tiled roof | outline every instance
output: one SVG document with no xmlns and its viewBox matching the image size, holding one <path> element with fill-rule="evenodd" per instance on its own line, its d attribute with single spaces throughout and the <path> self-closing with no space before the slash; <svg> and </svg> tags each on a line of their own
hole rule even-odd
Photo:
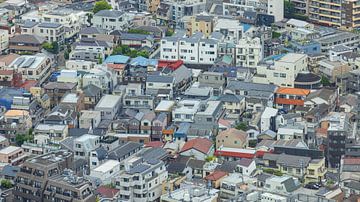
<svg viewBox="0 0 360 202">
<path fill-rule="evenodd" d="M 241 143 L 243 143 L 247 141 L 248 134 L 245 132 L 241 130 L 238 130 L 234 128 L 229 128 L 231 129 L 228 129 L 224 131 L 220 132 L 218 136 L 220 137 L 223 136 L 233 136 L 235 138 L 236 136 L 236 138 L 241 140 Z"/>
<path fill-rule="evenodd" d="M 309 94 L 310 92 L 310 90 L 298 88 L 291 88 L 283 87 L 279 87 L 276 92 L 278 94 L 283 94 L 294 95 L 305 96 Z"/>
<path fill-rule="evenodd" d="M 118 193 L 120 191 L 119 189 L 109 188 L 104 186 L 100 186 L 96 191 L 103 197 L 101 198 L 107 198 L 111 199 L 115 197 Z"/>
<path fill-rule="evenodd" d="M 205 138 L 195 138 L 197 139 L 188 140 L 190 141 L 186 142 L 181 150 L 181 152 L 184 152 L 188 150 L 193 149 L 197 150 L 205 154 L 207 154 L 213 145 L 211 141 Z"/>
<path fill-rule="evenodd" d="M 218 180 L 223 177 L 227 175 L 228 174 L 227 172 L 219 171 L 214 171 L 214 172 L 206 176 L 205 179 L 208 180 L 214 181 Z"/>
</svg>

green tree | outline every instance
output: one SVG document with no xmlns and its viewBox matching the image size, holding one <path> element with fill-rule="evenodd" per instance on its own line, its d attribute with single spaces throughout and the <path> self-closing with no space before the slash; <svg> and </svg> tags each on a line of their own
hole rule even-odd
<svg viewBox="0 0 360 202">
<path fill-rule="evenodd" d="M 103 60 L 100 54 L 98 57 L 98 64 L 102 64 L 103 62 Z"/>
<path fill-rule="evenodd" d="M 143 50 L 137 53 L 139 54 L 136 55 L 141 56 L 147 58 L 149 58 L 149 53 L 147 51 Z"/>
<path fill-rule="evenodd" d="M 42 45 L 42 49 L 43 48 L 47 50 L 49 50 L 53 49 L 53 47 L 51 43 L 47 42 L 46 42 Z"/>
<path fill-rule="evenodd" d="M 129 28 L 128 33 L 140 34 L 144 34 L 148 35 L 151 34 L 147 31 L 138 29 L 130 29 Z"/>
<path fill-rule="evenodd" d="M 10 180 L 4 179 L 2 179 L 1 182 L 1 187 L 3 187 L 7 189 L 14 187 L 13 186 L 13 185 Z"/>
<path fill-rule="evenodd" d="M 59 53 L 59 46 L 58 42 L 55 41 L 51 43 L 47 42 L 45 42 L 42 46 L 45 50 L 51 53 L 55 54 Z"/>
<path fill-rule="evenodd" d="M 167 36 L 172 36 L 174 33 L 175 32 L 171 29 L 168 29 L 165 34 Z"/>
<path fill-rule="evenodd" d="M 325 76 L 321 76 L 321 84 L 324 86 L 326 86 L 330 85 L 330 80 Z"/>
<path fill-rule="evenodd" d="M 287 18 L 293 18 L 293 17 L 295 13 L 295 7 L 293 3 L 288 0 L 284 0 L 284 17 Z"/>
<path fill-rule="evenodd" d="M 94 8 L 93 7 L 93 12 L 94 14 L 102 10 L 108 10 L 112 9 L 111 5 L 106 1 L 105 0 L 101 0 L 101 1 L 96 2 Z"/>
<path fill-rule="evenodd" d="M 15 139 L 15 141 L 18 146 L 21 146 L 24 142 L 28 142 L 33 140 L 33 130 L 34 129 L 30 128 L 27 133 L 28 134 L 16 134 Z"/>
<path fill-rule="evenodd" d="M 235 127 L 237 130 L 243 130 L 244 131 L 248 130 L 248 125 L 244 122 L 243 122 L 239 124 Z"/>
</svg>

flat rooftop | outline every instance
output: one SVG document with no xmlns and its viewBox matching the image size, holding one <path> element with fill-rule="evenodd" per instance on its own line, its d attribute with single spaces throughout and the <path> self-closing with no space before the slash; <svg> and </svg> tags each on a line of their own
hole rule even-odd
<svg viewBox="0 0 360 202">
<path fill-rule="evenodd" d="M 22 148 L 14 146 L 9 146 L 0 150 L 0 154 L 5 154 L 6 155 L 14 152 Z"/>
<path fill-rule="evenodd" d="M 114 167 L 119 166 L 120 166 L 120 163 L 118 161 L 114 160 L 109 160 L 104 163 L 95 168 L 93 171 L 105 173 L 113 169 Z"/>
</svg>

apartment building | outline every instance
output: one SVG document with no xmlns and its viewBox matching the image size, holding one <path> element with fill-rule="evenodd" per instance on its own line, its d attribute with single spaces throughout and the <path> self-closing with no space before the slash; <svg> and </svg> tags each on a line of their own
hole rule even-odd
<svg viewBox="0 0 360 202">
<path fill-rule="evenodd" d="M 45 22 L 37 25 L 34 30 L 34 33 L 23 32 L 25 33 L 23 34 L 34 34 L 41 37 L 45 38 L 47 42 L 54 42 L 63 43 L 65 38 L 65 29 L 63 25 L 59 23 L 49 23 Z"/>
<path fill-rule="evenodd" d="M 4 164 L 17 165 L 23 161 L 26 156 L 23 149 L 20 147 L 13 146 L 9 146 L 0 150 L 0 163 Z"/>
<path fill-rule="evenodd" d="M 95 195 L 91 192 L 90 183 L 77 176 L 70 170 L 65 168 L 73 168 L 73 153 L 63 150 L 59 151 L 50 153 L 32 158 L 24 162 L 16 176 L 16 185 L 13 191 L 14 196 L 13 201 L 17 202 L 28 201 L 42 201 L 46 202 L 55 201 L 90 202 L 95 201 Z"/>
<path fill-rule="evenodd" d="M 293 109 L 297 106 L 304 106 L 304 104 L 306 96 L 310 94 L 310 90 L 306 89 L 294 88 L 280 87 L 276 90 L 275 101 L 276 107 L 281 108 L 288 110 L 292 110 Z"/>
<path fill-rule="evenodd" d="M 256 38 L 245 37 L 241 39 L 240 39 L 238 43 L 236 45 L 236 57 L 235 61 L 237 66 L 256 68 L 256 67 L 263 58 L 264 52 L 263 44 L 260 38 L 256 37 Z"/>
<path fill-rule="evenodd" d="M 4 51 L 5 50 L 9 47 L 9 35 L 7 30 L 2 30 L 1 28 L 0 33 L 0 52 Z"/>
<path fill-rule="evenodd" d="M 244 16 L 244 12 L 247 11 L 257 12 L 257 13 L 270 15 L 275 17 L 274 18 L 275 22 L 277 22 L 283 20 L 284 16 L 284 3 L 283 1 L 273 0 L 245 0 L 241 1 L 235 0 L 231 0 L 223 3 L 223 15 L 227 15 Z"/>
<path fill-rule="evenodd" d="M 253 78 L 253 82 L 257 83 L 268 84 L 274 84 L 279 86 L 288 87 L 294 87 L 294 82 L 296 78 L 298 73 L 302 71 L 307 71 L 307 66 L 308 62 L 307 59 L 307 55 L 303 54 L 291 53 L 276 55 L 269 58 L 265 59 L 266 64 L 262 64 L 256 67 L 257 71 Z"/>
<path fill-rule="evenodd" d="M 121 176 L 115 182 L 116 186 L 120 189 L 120 200 L 137 201 L 155 201 L 159 199 L 162 193 L 162 184 L 167 180 L 168 174 L 166 167 L 164 162 L 157 159 L 146 159 L 146 161 L 135 164 L 123 173 L 119 175 Z M 128 160 L 131 162 L 135 162 L 141 160 L 141 159 L 136 158 Z M 125 164 L 125 168 L 127 167 Z"/>
<path fill-rule="evenodd" d="M 34 142 L 37 144 L 46 144 L 44 145 L 51 143 L 58 143 L 62 140 L 66 138 L 68 135 L 68 125 L 47 124 L 39 123 L 34 129 Z"/>
<path fill-rule="evenodd" d="M 48 57 L 44 55 L 40 54 L 36 55 L 24 55 L 17 58 L 9 65 L 8 69 L 13 69 L 22 74 L 22 79 L 25 80 L 34 80 L 38 81 L 39 84 L 41 84 L 50 76 L 50 72 L 52 64 L 51 59 Z"/>
<path fill-rule="evenodd" d="M 95 110 L 101 112 L 101 116 L 102 120 L 113 120 L 117 114 L 120 108 L 121 102 L 121 98 L 120 96 L 112 95 L 104 95 L 102 98 L 95 107 Z"/>
<path fill-rule="evenodd" d="M 356 49 L 357 47 L 360 43 L 360 36 L 357 34 L 351 32 L 347 32 L 343 31 L 341 32 L 337 32 L 331 33 L 327 35 L 323 36 L 319 38 L 313 40 L 321 44 L 321 52 L 327 54 L 332 47 L 340 45 L 346 46 L 352 49 Z"/>
<path fill-rule="evenodd" d="M 360 27 L 360 19 L 359 15 L 360 1 L 358 0 L 324 0 L 320 1 L 316 0 L 310 0 L 306 3 L 302 0 L 294 0 L 295 7 L 298 11 L 308 9 L 308 15 L 310 20 L 318 24 L 337 27 L 341 27 L 347 29 L 351 29 Z"/>
<path fill-rule="evenodd" d="M 217 32 L 211 34 L 209 38 L 205 38 L 203 33 L 198 32 L 191 35 L 193 36 L 187 37 L 179 33 L 174 36 L 170 37 L 165 37 L 161 40 L 160 51 L 160 58 L 164 60 L 169 60 L 173 61 L 178 60 L 182 60 L 186 63 L 193 64 L 213 64 L 217 58 L 217 54 L 218 44 L 223 35 Z"/>
<path fill-rule="evenodd" d="M 290 1 L 294 6 L 295 12 L 302 15 L 308 15 L 309 11 L 309 0 L 290 0 Z"/>
<path fill-rule="evenodd" d="M 181 101 L 177 103 L 177 105 L 173 110 L 172 117 L 173 115 L 172 120 L 175 122 L 194 122 L 194 117 L 197 111 L 199 110 L 200 106 L 200 101 L 196 100 L 181 100 Z"/>
<path fill-rule="evenodd" d="M 212 16 L 202 15 L 198 15 L 196 16 L 192 16 L 188 25 L 188 34 L 191 35 L 196 32 L 199 32 L 204 33 L 204 34 L 207 38 L 213 31 L 215 23 L 214 17 Z"/>
<path fill-rule="evenodd" d="M 129 18 L 125 12 L 114 10 L 101 10 L 94 15 L 92 20 L 93 26 L 107 30 L 125 30 L 130 26 L 131 22 Z"/>
<path fill-rule="evenodd" d="M 90 154 L 90 152 L 100 147 L 100 137 L 95 135 L 85 134 L 79 137 L 74 140 L 74 148 L 73 148 L 75 155 L 74 153 L 74 158 L 77 159 L 81 158 L 82 159 L 89 160 Z"/>
</svg>

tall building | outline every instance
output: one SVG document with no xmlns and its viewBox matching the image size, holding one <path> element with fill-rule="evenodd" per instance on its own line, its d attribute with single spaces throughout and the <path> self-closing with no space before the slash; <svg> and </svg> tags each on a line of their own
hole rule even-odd
<svg viewBox="0 0 360 202">
<path fill-rule="evenodd" d="M 351 29 L 360 27 L 360 0 L 309 0 L 308 5 L 309 19 L 317 23 L 330 26 L 342 27 L 346 29 Z M 295 4 L 298 5 L 300 4 Z"/>
<path fill-rule="evenodd" d="M 29 159 L 23 164 L 16 176 L 16 185 L 13 191 L 14 198 L 14 202 L 33 201 L 45 202 L 56 201 L 91 202 L 95 201 L 95 197 L 90 188 L 90 184 L 85 180 L 73 174 L 71 170 L 66 168 L 73 168 L 73 153 L 62 150 L 59 151 L 39 156 Z"/>
</svg>

